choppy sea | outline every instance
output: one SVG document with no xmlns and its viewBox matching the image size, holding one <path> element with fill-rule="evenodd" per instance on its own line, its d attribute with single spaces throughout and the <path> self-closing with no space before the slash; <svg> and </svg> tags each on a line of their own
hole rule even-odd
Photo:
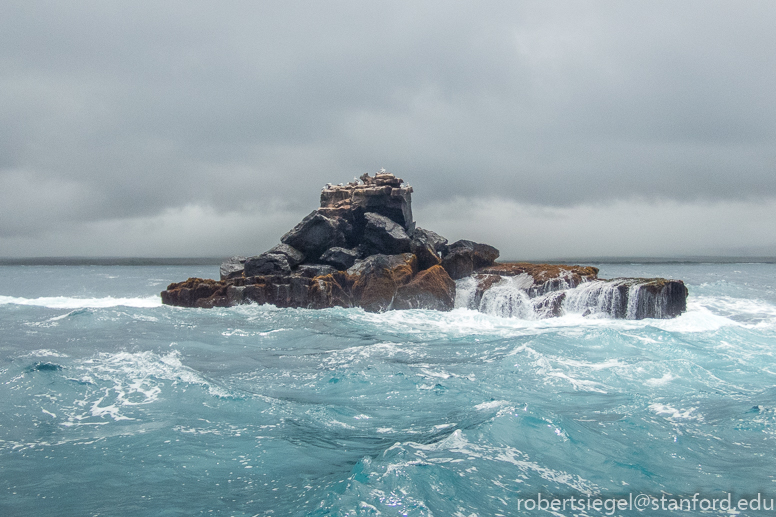
<svg viewBox="0 0 776 517">
<path fill-rule="evenodd" d="M 656 276 L 684 279 L 690 293 L 687 313 L 673 320 L 618 320 L 571 315 L 543 320 L 508 318 L 461 309 L 446 313 L 416 310 L 371 314 L 358 309 L 301 310 L 256 305 L 206 310 L 161 306 L 159 293 L 168 283 L 194 276 L 217 278 L 218 266 L 0 266 L 0 515 L 299 516 L 482 516 L 528 514 L 581 515 L 668 515 L 664 500 L 691 498 L 746 500 L 776 498 L 776 264 L 697 264 L 599 264 L 601 277 Z M 641 495 L 663 503 L 663 509 L 610 506 L 607 499 L 626 500 Z M 545 509 L 536 498 L 566 500 L 572 498 L 600 504 Z M 739 508 L 738 515 L 764 515 L 771 512 Z M 717 505 L 708 515 L 736 513 Z"/>
</svg>

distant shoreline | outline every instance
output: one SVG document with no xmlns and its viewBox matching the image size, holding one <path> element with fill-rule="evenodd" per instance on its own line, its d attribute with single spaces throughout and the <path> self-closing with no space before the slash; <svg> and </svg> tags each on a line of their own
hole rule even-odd
<svg viewBox="0 0 776 517">
<path fill-rule="evenodd" d="M 218 266 L 229 257 L 185 257 L 167 258 L 145 257 L 26 257 L 22 258 L 0 258 L 0 266 Z M 700 264 L 704 263 L 715 264 L 760 263 L 771 264 L 776 263 L 776 257 L 718 256 L 694 256 L 690 257 L 590 257 L 582 258 L 526 260 L 522 259 L 505 259 L 498 262 L 525 262 L 555 264 L 581 264 L 585 265 L 606 264 Z"/>
<path fill-rule="evenodd" d="M 180 265 L 185 266 L 219 266 L 227 257 L 202 257 L 188 258 L 184 257 L 170 258 L 138 257 L 31 257 L 27 258 L 0 258 L 0 266 L 168 266 Z"/>
</svg>

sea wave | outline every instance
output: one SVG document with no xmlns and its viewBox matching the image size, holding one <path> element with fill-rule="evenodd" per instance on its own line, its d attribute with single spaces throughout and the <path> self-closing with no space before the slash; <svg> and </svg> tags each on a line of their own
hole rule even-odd
<svg viewBox="0 0 776 517">
<path fill-rule="evenodd" d="M 6 296 L 0 295 L 0 305 L 20 305 L 62 309 L 99 308 L 105 308 L 123 306 L 128 307 L 145 308 L 161 306 L 162 305 L 160 297 L 156 296 L 125 298 L 104 297 L 100 298 L 83 298 L 59 296 L 55 297 L 48 297 L 30 298 Z"/>
</svg>

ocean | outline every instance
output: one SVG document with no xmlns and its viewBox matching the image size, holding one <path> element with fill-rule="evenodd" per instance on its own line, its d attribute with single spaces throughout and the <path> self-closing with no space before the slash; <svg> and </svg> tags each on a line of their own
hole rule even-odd
<svg viewBox="0 0 776 517">
<path fill-rule="evenodd" d="M 776 492 L 776 265 L 764 263 L 588 264 L 599 267 L 601 278 L 662 276 L 684 280 L 689 290 L 688 312 L 672 320 L 619 320 L 570 314 L 554 319 L 523 319 L 460 309 L 447 313 L 419 310 L 367 313 L 360 309 L 303 310 L 251 305 L 210 310 L 161 306 L 159 293 L 168 283 L 196 276 L 218 278 L 218 266 L 0 265 L 0 516 L 199 516 L 357 516 L 638 515 L 701 514 L 771 515 Z"/>
</svg>

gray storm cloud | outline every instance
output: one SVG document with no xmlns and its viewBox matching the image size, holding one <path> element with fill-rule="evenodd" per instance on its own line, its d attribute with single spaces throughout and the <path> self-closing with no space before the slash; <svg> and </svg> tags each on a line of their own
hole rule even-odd
<svg viewBox="0 0 776 517">
<path fill-rule="evenodd" d="M 662 211 L 652 224 L 676 233 L 676 254 L 738 246 L 776 245 L 776 234 L 740 232 L 752 226 L 749 217 L 770 217 L 776 195 L 776 52 L 776 5 L 771 2 L 586 2 L 398 3 L 206 2 L 48 3 L 10 1 L 0 8 L 0 255 L 134 254 L 141 249 L 144 255 L 252 253 L 272 245 L 292 221 L 317 206 L 318 187 L 385 167 L 409 181 L 416 189 L 416 212 L 427 216 L 423 226 L 447 226 L 446 207 L 494 203 L 502 210 L 491 217 L 520 217 L 564 238 L 550 223 L 561 213 L 603 225 L 630 203 Z M 634 223 L 631 237 L 597 235 L 592 251 L 629 255 L 641 235 L 645 255 L 661 246 L 659 232 L 643 231 Z M 519 220 L 503 230 L 500 246 L 515 253 L 564 254 L 533 233 L 516 231 Z M 722 205 L 730 209 L 728 232 L 751 235 L 744 243 L 713 235 L 697 238 L 706 218 Z M 589 252 L 570 238 L 568 254 Z M 211 245 L 193 244 L 196 233 L 209 236 Z M 480 224 L 494 224 L 479 210 Z M 122 245 L 111 236 L 124 233 Z"/>
</svg>

